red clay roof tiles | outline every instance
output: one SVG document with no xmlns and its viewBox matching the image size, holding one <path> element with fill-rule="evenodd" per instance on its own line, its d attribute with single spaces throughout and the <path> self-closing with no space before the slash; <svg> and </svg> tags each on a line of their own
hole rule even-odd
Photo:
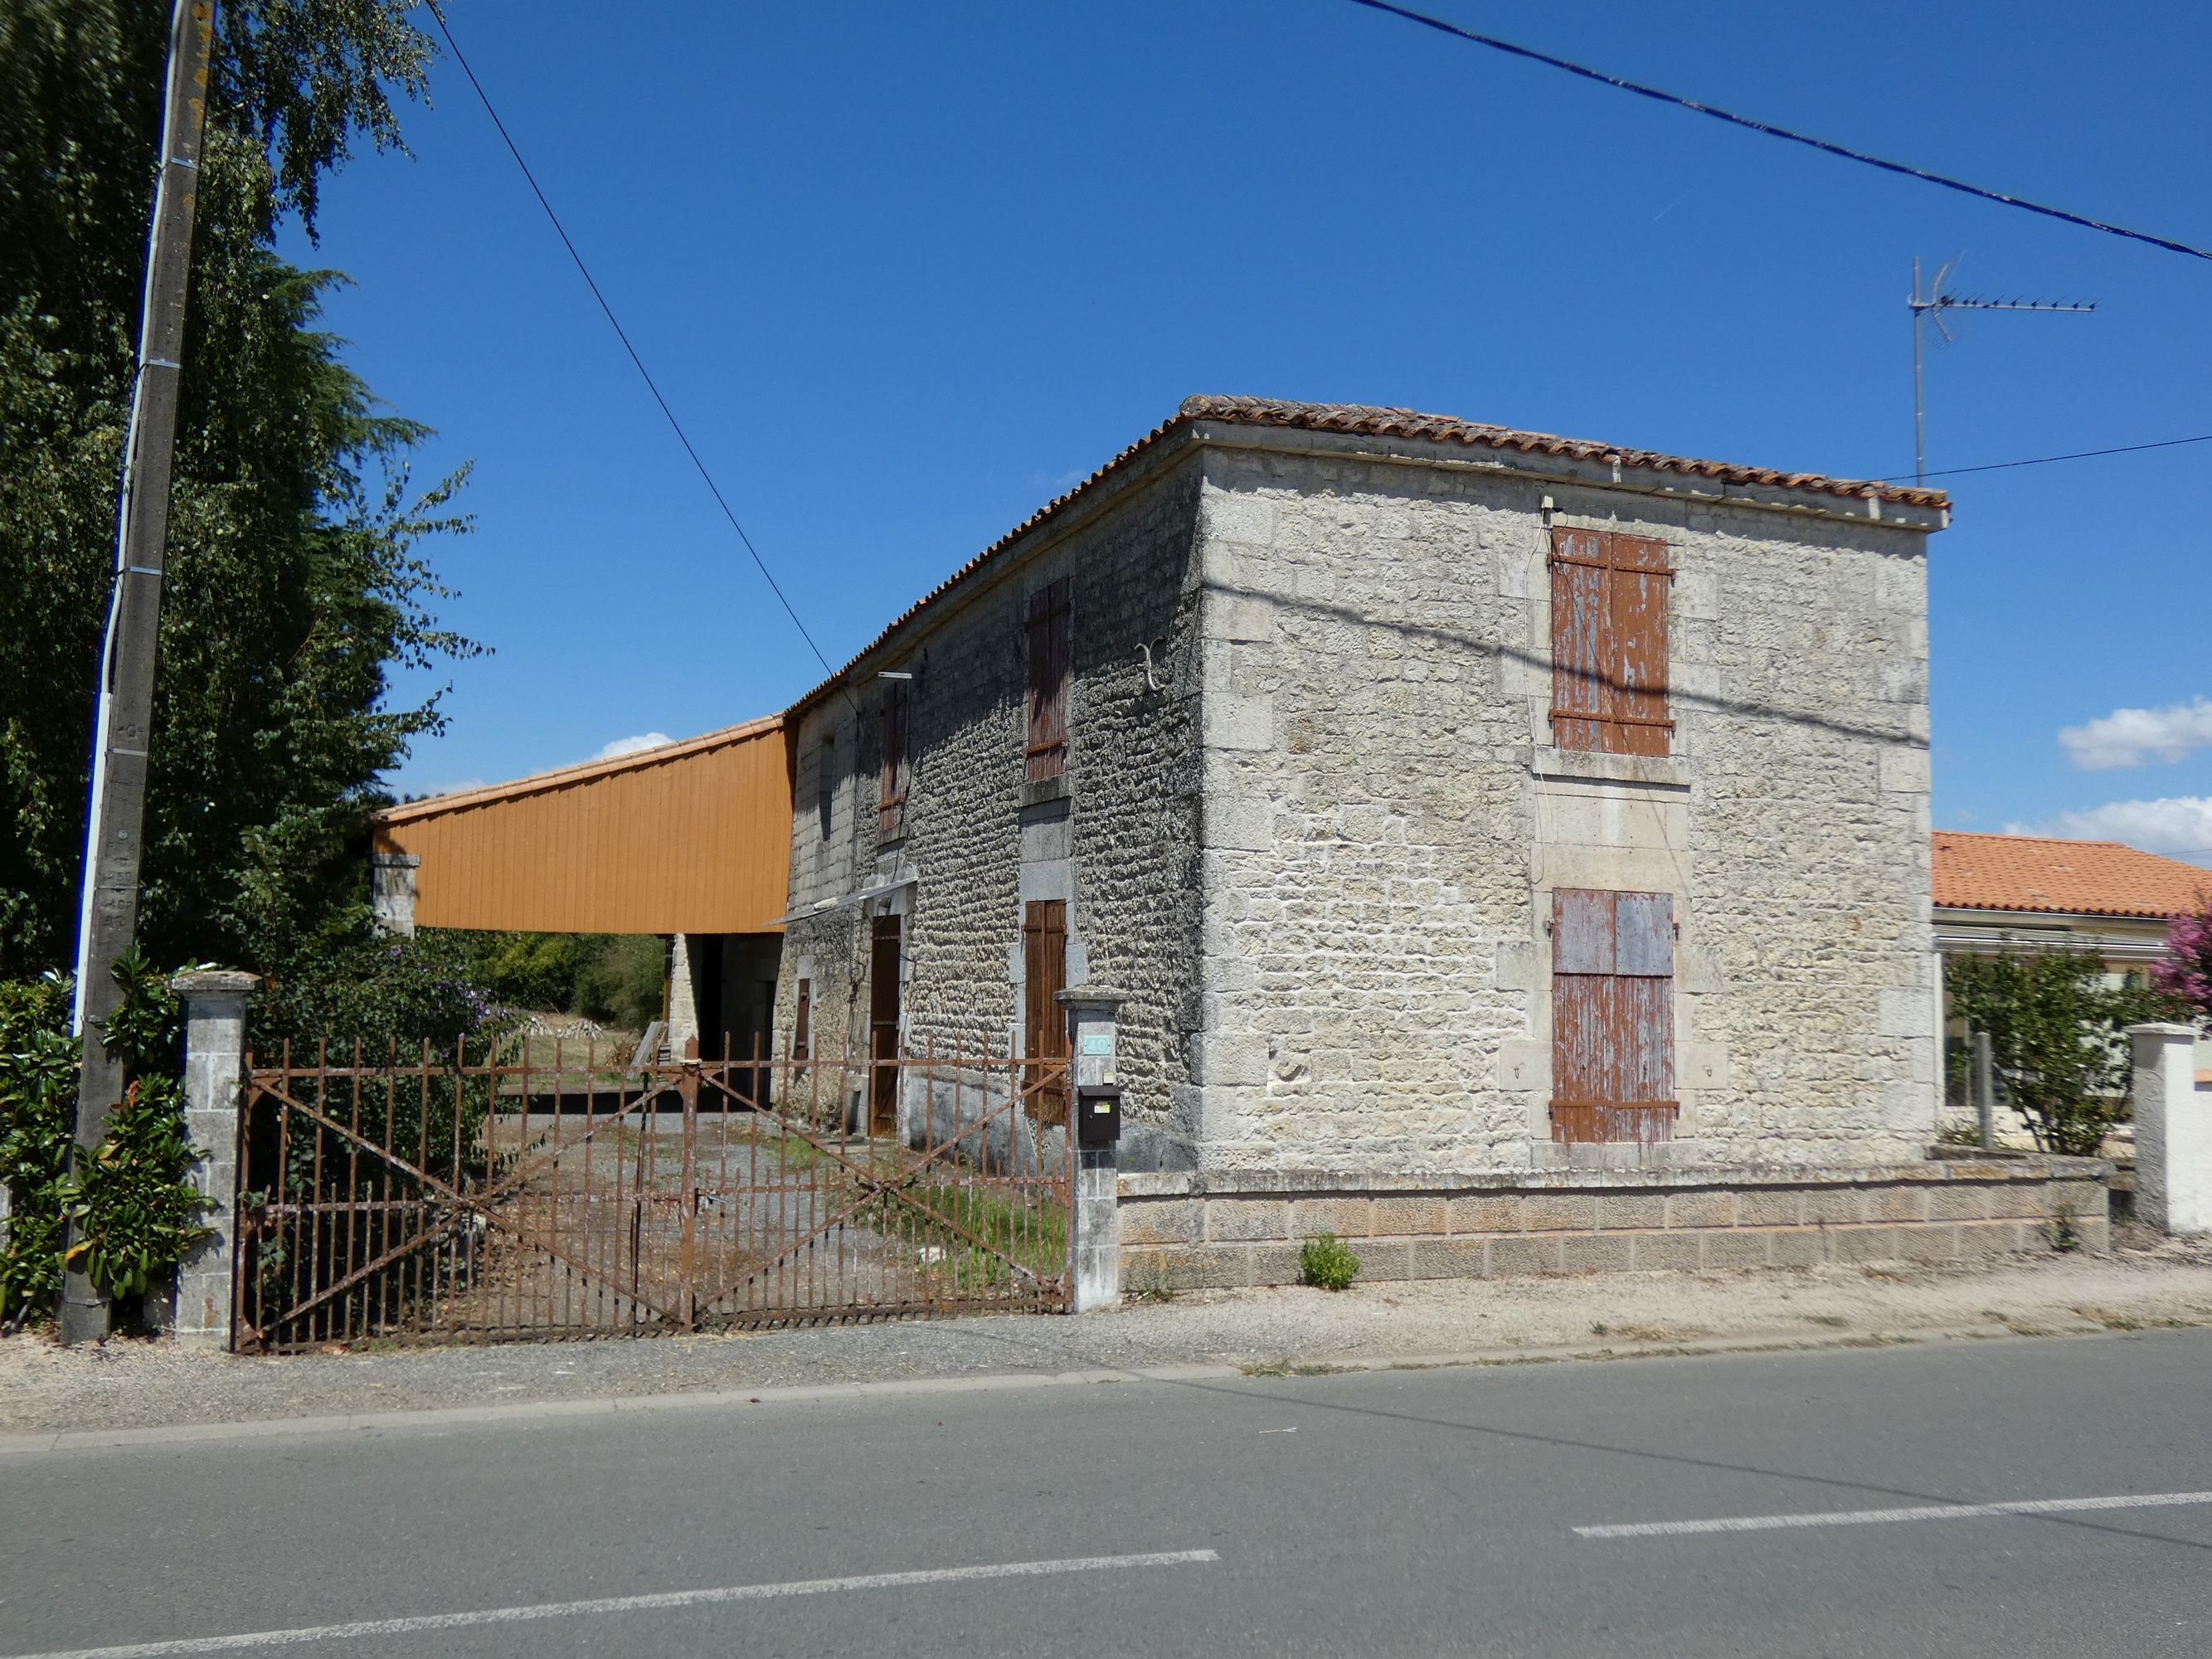
<svg viewBox="0 0 2212 1659">
<path fill-rule="evenodd" d="M 2212 892 L 2212 871 L 2113 842 L 1937 830 L 1933 836 L 1933 898 L 1942 907 L 2059 914 L 2166 917 L 2195 908 L 2203 895 Z"/>
</svg>

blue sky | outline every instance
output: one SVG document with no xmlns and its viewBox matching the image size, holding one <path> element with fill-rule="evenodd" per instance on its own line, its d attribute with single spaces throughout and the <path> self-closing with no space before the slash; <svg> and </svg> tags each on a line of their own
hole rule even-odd
<svg viewBox="0 0 2212 1659">
<path fill-rule="evenodd" d="M 454 0 L 458 38 L 722 486 L 833 663 L 975 550 L 1201 390 L 1402 405 L 1694 455 L 1856 476 L 1910 473 L 1909 264 L 1962 252 L 1961 289 L 2098 298 L 2094 318 L 1964 317 L 1929 366 L 1931 470 L 2211 432 L 2212 264 L 2063 226 L 1726 128 L 1331 0 L 768 6 Z M 438 428 L 422 475 L 472 459 L 476 534 L 431 551 L 461 596 L 445 614 L 495 652 L 451 672 L 450 734 L 422 744 L 394 782 L 410 793 L 522 775 L 653 732 L 681 737 L 777 708 L 821 676 L 676 445 L 457 70 L 445 63 L 405 127 L 415 155 L 359 158 L 330 190 L 316 261 L 353 276 L 327 319 L 386 401 Z M 1930 589 L 1937 823 L 2114 836 L 2212 862 L 2212 681 L 2197 641 L 2212 594 L 2203 513 L 2212 446 L 1955 478 L 1956 526 L 1933 542 Z M 1502 6 L 1431 0 L 1460 22 L 1858 147 L 2202 245 L 2212 244 L 2211 8 L 1904 3 Z"/>
</svg>

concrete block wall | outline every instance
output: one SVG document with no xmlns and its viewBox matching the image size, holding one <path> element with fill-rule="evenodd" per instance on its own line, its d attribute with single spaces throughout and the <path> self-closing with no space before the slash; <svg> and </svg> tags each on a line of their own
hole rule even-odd
<svg viewBox="0 0 2212 1659">
<path fill-rule="evenodd" d="M 1257 441 L 1206 451 L 1201 525 L 1203 979 L 1193 1056 L 1203 1170 L 1540 1170 L 1571 1161 L 1550 1139 L 1549 891 L 1559 885 L 1661 890 L 1676 896 L 1678 1142 L 1645 1155 L 1628 1147 L 1573 1149 L 1591 1160 L 1708 1166 L 1885 1164 L 1917 1158 L 1936 1134 L 1936 1000 L 1929 936 L 1924 533 L 1905 526 L 1505 475 L 1460 465 L 1390 463 L 1302 434 L 1297 453 Z M 1678 571 L 1670 606 L 1674 750 L 1662 758 L 1561 753 L 1550 744 L 1549 525 L 1618 529 L 1666 540 Z"/>
<path fill-rule="evenodd" d="M 1328 1231 L 1350 1242 L 1367 1280 L 1681 1268 L 1809 1266 L 1832 1261 L 1958 1261 L 1995 1254 L 2108 1249 L 2107 1164 L 2056 1158 L 1836 1170 L 1576 1171 L 1428 1176 L 1319 1172 L 1123 1176 L 1120 1184 L 1121 1283 L 1125 1291 L 1297 1284 L 1304 1241 Z"/>
</svg>

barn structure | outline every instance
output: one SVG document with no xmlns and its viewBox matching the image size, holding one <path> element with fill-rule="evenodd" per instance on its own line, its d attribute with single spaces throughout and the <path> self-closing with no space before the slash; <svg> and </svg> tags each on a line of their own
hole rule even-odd
<svg viewBox="0 0 2212 1659">
<path fill-rule="evenodd" d="M 536 932 L 659 934 L 672 941 L 667 1027 L 673 1047 L 696 1036 L 707 1053 L 768 1048 L 788 879 L 792 770 L 783 720 L 775 715 L 657 748 L 392 807 L 374 817 L 371 878 L 379 918 L 392 930 L 410 933 L 416 927 Z"/>
</svg>

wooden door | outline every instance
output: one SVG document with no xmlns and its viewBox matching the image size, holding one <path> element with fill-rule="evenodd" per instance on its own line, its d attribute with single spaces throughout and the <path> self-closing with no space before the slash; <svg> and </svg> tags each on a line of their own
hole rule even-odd
<svg viewBox="0 0 2212 1659">
<path fill-rule="evenodd" d="M 872 1060 L 869 1099 L 869 1126 L 872 1134 L 890 1134 L 896 1132 L 898 1069 L 896 1063 L 900 1053 L 902 918 L 895 914 L 877 916 L 873 921 L 871 974 L 870 1053 Z"/>
<path fill-rule="evenodd" d="M 1039 1122 L 1054 1124 L 1066 1121 L 1067 1017 L 1057 997 L 1066 986 L 1066 906 L 1064 901 L 1034 901 L 1026 904 L 1024 929 L 1025 1056 L 1036 1062 L 1053 1062 L 1029 1067 L 1031 1111 Z"/>
</svg>

